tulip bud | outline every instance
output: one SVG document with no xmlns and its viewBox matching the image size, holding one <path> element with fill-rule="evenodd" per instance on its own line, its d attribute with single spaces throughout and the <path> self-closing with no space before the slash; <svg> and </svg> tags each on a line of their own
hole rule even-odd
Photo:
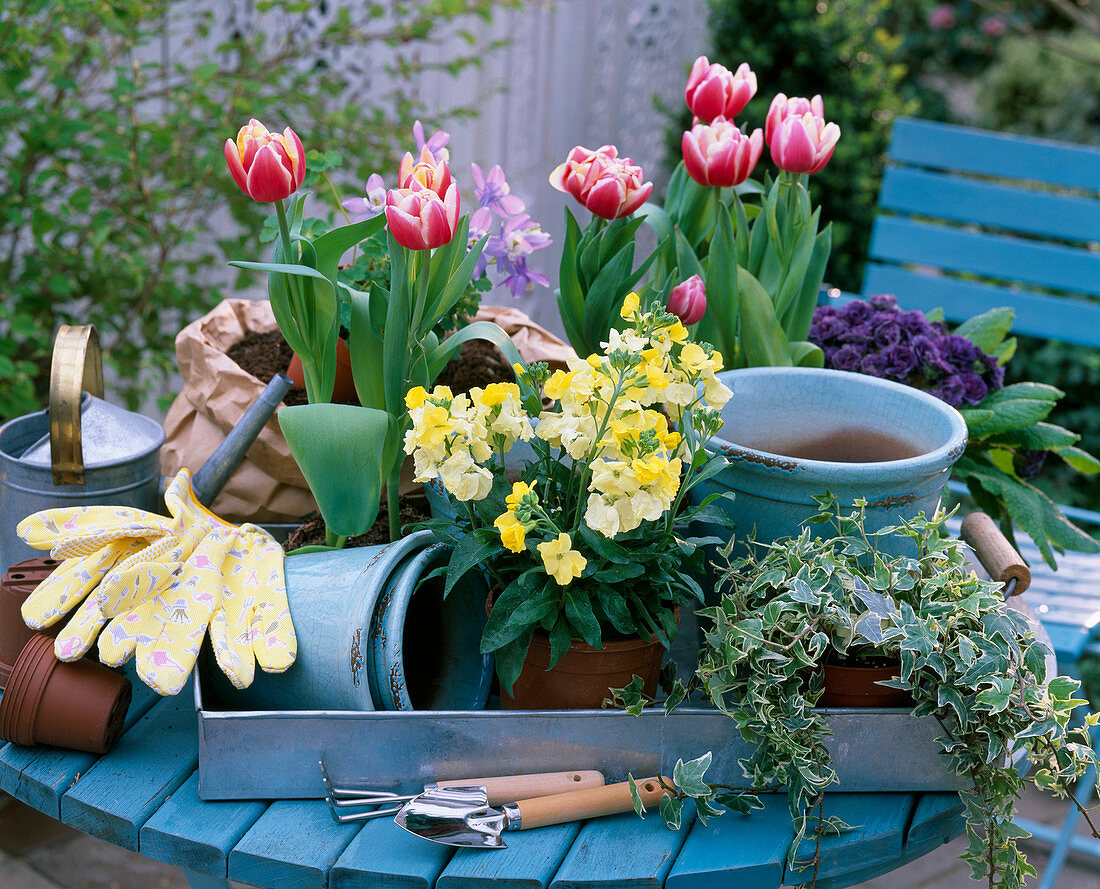
<svg viewBox="0 0 1100 889">
<path fill-rule="evenodd" d="M 457 226 L 460 206 L 460 199 L 457 184 L 452 183 L 442 198 L 414 177 L 409 180 L 409 187 L 388 190 L 386 197 L 385 212 L 389 229 L 395 239 L 400 245 L 413 250 L 432 249 L 443 246 L 451 241 Z"/>
<path fill-rule="evenodd" d="M 227 140 L 225 144 L 225 156 L 234 180 L 245 193 L 258 202 L 270 203 L 285 199 L 295 192 L 304 179 L 306 167 L 305 153 L 301 142 L 293 130 L 287 127 L 282 134 L 270 133 L 264 125 L 255 119 L 251 119 L 248 125 L 240 129 L 236 141 Z"/>
<path fill-rule="evenodd" d="M 734 74 L 719 63 L 710 64 L 706 56 L 700 56 L 694 62 L 685 91 L 685 100 L 697 121 L 710 121 L 720 116 L 730 120 L 745 107 L 757 91 L 757 78 L 746 63 L 742 63 Z"/>
<path fill-rule="evenodd" d="M 669 297 L 667 307 L 668 311 L 677 316 L 685 326 L 690 326 L 700 321 L 706 312 L 706 303 L 705 286 L 698 274 L 690 277 L 673 288 Z"/>
<path fill-rule="evenodd" d="M 594 152 L 580 146 L 573 147 L 566 161 L 553 170 L 548 180 L 554 188 L 572 195 L 592 213 L 605 219 L 613 219 L 630 215 L 648 198 L 654 188 L 652 182 L 642 182 L 643 174 L 641 167 L 634 164 L 630 158 L 619 158 L 616 146 L 606 145 Z"/>
<path fill-rule="evenodd" d="M 745 181 L 751 173 L 759 159 L 763 146 L 763 131 L 758 128 L 749 136 L 744 135 L 735 125 L 722 117 L 717 117 L 709 124 L 699 123 L 682 135 L 682 150 L 686 170 L 693 180 L 704 186 L 724 187 L 735 186 Z"/>
</svg>

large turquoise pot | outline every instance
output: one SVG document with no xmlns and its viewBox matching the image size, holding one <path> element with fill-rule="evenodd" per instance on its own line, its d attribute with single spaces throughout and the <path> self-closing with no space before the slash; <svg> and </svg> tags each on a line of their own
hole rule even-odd
<svg viewBox="0 0 1100 889">
<path fill-rule="evenodd" d="M 814 495 L 832 492 L 842 507 L 850 507 L 857 498 L 867 500 L 867 529 L 871 530 L 935 511 L 952 465 L 963 454 L 967 439 L 966 423 L 955 409 L 924 391 L 862 374 L 809 368 L 765 367 L 727 371 L 717 375 L 734 393 L 723 411 L 723 427 L 708 449 L 726 457 L 731 464 L 713 479 L 692 489 L 695 501 L 718 490 L 735 494 L 733 501 L 719 501 L 729 520 L 725 527 L 709 526 L 708 532 L 728 539 L 732 531 L 741 540 L 754 532 L 756 541 L 767 542 L 799 533 L 802 523 L 817 511 Z"/>
<path fill-rule="evenodd" d="M 491 657 L 480 653 L 479 644 L 485 620 L 484 602 L 488 591 L 483 579 L 472 571 L 442 600 L 443 577 L 424 579 L 431 571 L 447 562 L 449 548 L 437 543 L 430 531 L 421 531 L 389 544 L 286 557 L 284 565 L 289 606 L 299 642 L 296 663 L 283 674 L 258 673 L 249 689 L 233 690 L 218 670 L 209 671 L 220 694 L 235 708 L 270 710 L 466 710 L 483 708 L 488 698 L 492 674 Z"/>
</svg>

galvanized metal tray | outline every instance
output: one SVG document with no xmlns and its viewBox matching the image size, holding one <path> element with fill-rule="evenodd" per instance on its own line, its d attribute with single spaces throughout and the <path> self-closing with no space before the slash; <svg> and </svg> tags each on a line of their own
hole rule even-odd
<svg viewBox="0 0 1100 889">
<path fill-rule="evenodd" d="M 744 783 L 738 761 L 753 751 L 740 737 L 731 718 L 714 709 L 681 708 L 667 717 L 659 710 L 636 717 L 620 711 L 467 711 L 457 712 L 243 711 L 219 710 L 204 702 L 202 680 L 196 673 L 195 700 L 199 724 L 199 795 L 204 800 L 321 798 L 324 794 L 317 762 L 322 758 L 338 782 L 410 792 L 433 780 L 576 769 L 601 769 L 609 782 L 656 774 L 670 774 L 678 758 L 688 760 L 712 750 L 715 759 L 707 775 L 709 781 L 737 785 Z M 933 718 L 915 718 L 905 709 L 826 709 L 833 735 L 829 745 L 843 791 L 936 791 L 960 789 L 964 782 L 950 772 L 935 740 L 941 730 Z"/>
</svg>

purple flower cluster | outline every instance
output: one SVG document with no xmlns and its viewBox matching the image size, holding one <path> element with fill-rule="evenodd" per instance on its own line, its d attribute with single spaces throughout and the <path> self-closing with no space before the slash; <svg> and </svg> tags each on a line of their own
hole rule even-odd
<svg viewBox="0 0 1100 889">
<path fill-rule="evenodd" d="M 485 174 L 477 164 L 470 164 L 479 206 L 471 216 L 469 232 L 470 244 L 474 244 L 484 236 L 490 235 L 474 272 L 475 279 L 486 273 L 488 265 L 496 265 L 497 283 L 502 284 L 517 298 L 535 285 L 548 286 L 548 278 L 528 268 L 528 256 L 535 251 L 550 246 L 551 238 L 524 212 L 525 204 L 518 196 L 511 193 L 502 168 L 496 164 Z M 498 233 L 490 233 L 496 216 L 500 217 L 501 224 Z"/>
<path fill-rule="evenodd" d="M 1004 371 L 995 357 L 984 353 L 968 339 L 948 332 L 946 324 L 930 322 L 919 310 L 902 311 L 893 295 L 874 295 L 868 301 L 854 300 L 840 306 L 821 306 L 816 309 L 808 338 L 824 350 L 826 368 L 858 372 L 903 383 L 928 391 L 955 407 L 981 402 L 991 390 L 1003 388 Z"/>
</svg>

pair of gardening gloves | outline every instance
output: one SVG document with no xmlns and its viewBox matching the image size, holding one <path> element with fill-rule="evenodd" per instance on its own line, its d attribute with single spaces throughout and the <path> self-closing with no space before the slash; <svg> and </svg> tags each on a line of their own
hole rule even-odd
<svg viewBox="0 0 1100 889">
<path fill-rule="evenodd" d="M 61 661 L 74 661 L 85 655 L 99 635 L 100 660 L 118 667 L 134 655 L 139 678 L 162 695 L 179 693 L 194 666 L 207 628 L 217 663 L 238 689 L 251 685 L 257 664 L 267 672 L 283 672 L 295 661 L 297 643 L 287 603 L 281 546 L 266 532 L 251 524 L 235 526 L 220 519 L 200 504 L 192 491 L 189 472 L 184 468 L 171 482 L 164 497 L 170 518 L 127 507 L 96 506 L 49 509 L 30 515 L 17 525 L 20 537 L 33 548 L 48 549 L 61 563 L 22 605 L 22 616 L 34 630 L 49 627 L 75 608 L 76 612 L 56 638 L 55 653 Z"/>
</svg>

